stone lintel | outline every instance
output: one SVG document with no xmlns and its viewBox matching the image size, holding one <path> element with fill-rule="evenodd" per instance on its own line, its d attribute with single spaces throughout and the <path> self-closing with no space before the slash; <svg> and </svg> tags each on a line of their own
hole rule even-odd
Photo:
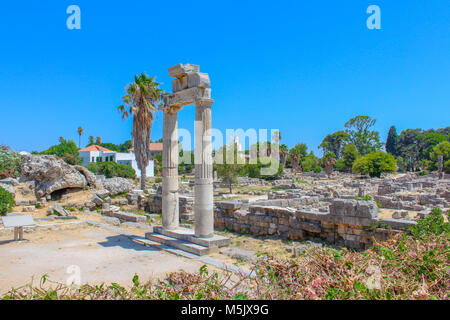
<svg viewBox="0 0 450 320">
<path fill-rule="evenodd" d="M 175 107 L 181 108 L 186 105 L 193 104 L 197 104 L 198 101 L 209 100 L 214 101 L 210 99 L 211 93 L 211 88 L 200 88 L 194 87 L 196 88 L 191 88 L 174 93 L 166 96 L 164 99 L 165 108 L 171 108 Z"/>
<path fill-rule="evenodd" d="M 209 75 L 206 73 L 194 72 L 190 72 L 176 79 L 172 80 L 172 91 L 175 93 L 190 88 L 194 88 L 196 87 L 201 88 L 205 88 L 210 86 L 210 82 Z"/>
<path fill-rule="evenodd" d="M 168 69 L 169 75 L 172 77 L 180 78 L 187 74 L 189 72 L 199 72 L 199 65 L 187 64 L 178 64 Z"/>
</svg>

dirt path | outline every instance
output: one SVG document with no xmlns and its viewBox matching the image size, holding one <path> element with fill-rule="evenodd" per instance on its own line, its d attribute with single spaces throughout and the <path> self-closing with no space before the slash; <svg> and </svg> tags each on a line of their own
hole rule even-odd
<svg viewBox="0 0 450 320">
<path fill-rule="evenodd" d="M 34 276 L 34 283 L 38 284 L 42 275 L 47 274 L 50 280 L 65 283 L 71 274 L 67 273 L 68 267 L 74 265 L 79 267 L 81 283 L 98 284 L 102 282 L 116 282 L 124 286 L 129 286 L 135 273 L 139 275 L 141 282 L 163 277 L 166 273 L 182 269 L 192 273 L 198 271 L 202 264 L 197 261 L 176 256 L 169 253 L 135 243 L 128 238 L 100 228 L 89 227 L 81 229 L 52 232 L 35 232 L 24 235 L 28 241 L 20 242 L 10 242 L 11 236 L 0 236 L 0 294 L 5 293 L 12 287 L 16 287 L 29 283 Z"/>
</svg>

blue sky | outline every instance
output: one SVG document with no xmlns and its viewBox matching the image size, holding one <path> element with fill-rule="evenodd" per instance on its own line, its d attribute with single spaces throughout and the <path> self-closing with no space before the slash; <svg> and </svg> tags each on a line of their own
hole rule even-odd
<svg viewBox="0 0 450 320">
<path fill-rule="evenodd" d="M 90 136 L 101 136 L 104 142 L 120 143 L 130 138 L 131 121 L 123 122 L 116 110 L 126 87 L 136 73 L 145 72 L 158 78 L 164 90 L 171 91 L 171 80 L 166 69 L 178 63 L 199 64 L 202 71 L 210 74 L 213 99 L 213 127 L 220 129 L 255 128 L 280 129 L 284 143 L 291 147 L 300 142 L 307 143 L 310 149 L 319 154 L 317 147 L 325 135 L 341 129 L 347 120 L 356 115 L 368 115 L 377 119 L 376 127 L 384 141 L 390 125 L 395 125 L 398 132 L 407 128 L 438 128 L 450 125 L 450 4 L 448 0 L 376 1 L 261 1 L 109 1 L 26 1 L 2 3 L 0 7 L 0 102 L 1 113 L 0 142 L 18 150 L 43 150 L 58 142 L 60 136 L 78 141 L 77 126 L 84 127 L 83 146 Z M 81 30 L 69 30 L 66 26 L 66 7 L 76 3 L 81 9 Z M 381 30 L 368 30 L 366 8 L 373 3 L 381 8 Z M 194 130 L 194 106 L 187 106 L 179 114 L 179 127 Z M 151 139 L 160 139 L 162 134 L 162 114 L 157 114 Z"/>
</svg>

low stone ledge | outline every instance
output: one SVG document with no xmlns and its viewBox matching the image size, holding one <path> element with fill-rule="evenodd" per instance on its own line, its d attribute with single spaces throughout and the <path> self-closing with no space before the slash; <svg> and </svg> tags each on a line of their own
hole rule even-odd
<svg viewBox="0 0 450 320">
<path fill-rule="evenodd" d="M 409 230 L 410 227 L 414 225 L 418 225 L 416 221 L 409 220 L 395 219 L 384 218 L 379 220 L 379 223 L 382 224 L 389 226 L 395 229 L 408 230 Z"/>
</svg>

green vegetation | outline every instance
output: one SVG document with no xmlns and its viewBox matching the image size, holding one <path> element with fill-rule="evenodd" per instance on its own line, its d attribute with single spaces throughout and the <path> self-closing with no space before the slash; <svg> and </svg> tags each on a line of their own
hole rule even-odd
<svg viewBox="0 0 450 320">
<path fill-rule="evenodd" d="M 151 153 L 149 149 L 152 125 L 154 117 L 154 112 L 156 112 L 158 106 L 162 106 L 163 98 L 165 94 L 163 90 L 159 88 L 160 83 L 156 82 L 154 77 L 149 77 L 144 73 L 135 76 L 135 81 L 126 87 L 126 93 L 123 97 L 124 105 L 120 105 L 117 109 L 122 115 L 124 120 L 131 116 L 133 117 L 132 135 L 134 152 L 136 157 L 136 161 L 141 172 L 141 190 L 144 190 L 146 185 L 146 168 L 148 165 L 151 157 Z"/>
<path fill-rule="evenodd" d="M 340 158 L 342 149 L 349 141 L 350 140 L 350 136 L 347 132 L 343 131 L 337 131 L 337 132 L 330 134 L 326 135 L 319 147 L 323 149 L 324 153 L 331 152 L 335 155 L 336 158 Z"/>
<path fill-rule="evenodd" d="M 151 300 L 155 299 L 170 300 L 238 299 L 283 300 L 305 299 L 328 300 L 447 300 L 450 277 L 448 271 L 449 229 L 436 214 L 417 226 L 418 231 L 412 235 L 402 234 L 383 242 L 375 242 L 371 248 L 362 253 L 344 248 L 340 250 L 326 247 L 317 247 L 306 250 L 296 258 L 276 258 L 266 253 L 258 253 L 258 259 L 253 265 L 254 277 L 241 276 L 237 281 L 229 282 L 230 273 L 220 274 L 216 272 L 210 272 L 206 266 L 202 266 L 197 273 L 188 273 L 183 271 L 171 273 L 161 280 L 145 283 L 140 283 L 138 276 L 134 276 L 128 289 L 117 284 L 83 285 L 71 288 L 65 285 L 51 282 L 45 274 L 37 288 L 30 284 L 11 290 L 2 299 L 51 300 L 71 299 L 90 300 Z M 46 282 L 51 285 L 45 287 Z"/>
<path fill-rule="evenodd" d="M 48 150 L 40 152 L 40 154 L 45 155 L 54 155 L 62 159 L 69 164 L 74 165 L 78 165 L 82 162 L 79 156 L 78 150 L 79 150 L 74 141 L 70 140 L 66 140 L 61 137 L 59 141 L 61 142 L 57 145 L 51 146 Z"/>
<path fill-rule="evenodd" d="M 273 180 L 279 178 L 283 173 L 283 166 L 279 162 L 274 159 L 270 157 L 263 157 L 257 159 L 257 163 L 253 164 L 249 163 L 241 166 L 239 173 L 240 176 L 247 176 L 251 178 L 258 178 L 268 180 Z"/>
<path fill-rule="evenodd" d="M 15 203 L 13 195 L 6 190 L 4 188 L 0 187 L 0 216 L 2 216 L 11 211 Z"/>
<path fill-rule="evenodd" d="M 319 173 L 322 169 L 320 166 L 320 159 L 314 155 L 313 151 L 309 151 L 311 152 L 306 156 L 305 156 L 301 162 L 301 166 L 304 172 L 317 171 L 319 167 L 320 168 Z"/>
<path fill-rule="evenodd" d="M 19 153 L 9 150 L 9 148 L 1 145 L 0 150 L 0 180 L 5 178 L 10 177 L 16 178 L 20 176 L 20 166 L 22 161 L 22 157 Z"/>
<path fill-rule="evenodd" d="M 397 169 L 397 163 L 394 156 L 391 155 L 382 151 L 375 151 L 359 158 L 354 162 L 352 167 L 352 171 L 363 175 L 368 174 L 372 177 L 380 177 L 382 173 L 389 172 L 395 172 Z"/>
<path fill-rule="evenodd" d="M 244 159 L 240 158 L 241 162 L 238 161 L 238 153 L 236 144 L 232 145 L 226 145 L 221 148 L 215 153 L 216 157 L 216 161 L 214 163 L 214 169 L 217 173 L 217 176 L 221 179 L 224 184 L 228 185 L 230 194 L 234 191 L 232 189 L 234 184 L 237 184 L 237 180 L 240 171 L 244 165 L 242 164 Z"/>
<path fill-rule="evenodd" d="M 346 144 L 342 151 L 342 158 L 338 159 L 335 165 L 337 170 L 343 172 L 351 172 L 352 168 L 354 162 L 360 155 L 355 146 L 353 143 Z"/>
<path fill-rule="evenodd" d="M 409 227 L 414 238 L 421 240 L 425 240 L 432 236 L 438 236 L 443 234 L 450 235 L 450 223 L 444 219 L 442 212 L 439 208 L 433 208 L 430 214 L 427 218 L 418 220 L 417 225 Z"/>
<path fill-rule="evenodd" d="M 398 138 L 396 156 L 401 158 L 399 169 L 403 171 L 436 170 L 437 168 L 437 152 L 441 152 L 444 157 L 444 161 L 450 160 L 448 152 L 445 152 L 446 145 L 450 140 L 450 127 L 435 130 L 431 129 L 425 131 L 421 129 L 407 129 L 401 132 Z M 436 151 L 434 148 L 440 145 Z"/>
<path fill-rule="evenodd" d="M 289 151 L 290 163 L 295 172 L 299 172 L 302 169 L 300 163 L 302 160 L 307 154 L 307 148 L 306 144 L 302 143 L 300 143 L 296 145 Z"/>
<path fill-rule="evenodd" d="M 325 168 L 326 173 L 329 177 L 332 174 L 334 166 L 336 162 L 336 157 L 334 153 L 332 152 L 326 152 L 322 159 L 323 164 Z"/>
<path fill-rule="evenodd" d="M 86 168 L 94 174 L 103 175 L 108 178 L 117 177 L 132 178 L 136 178 L 136 173 L 134 169 L 130 166 L 125 164 L 121 164 L 114 162 L 91 162 Z"/>
</svg>

